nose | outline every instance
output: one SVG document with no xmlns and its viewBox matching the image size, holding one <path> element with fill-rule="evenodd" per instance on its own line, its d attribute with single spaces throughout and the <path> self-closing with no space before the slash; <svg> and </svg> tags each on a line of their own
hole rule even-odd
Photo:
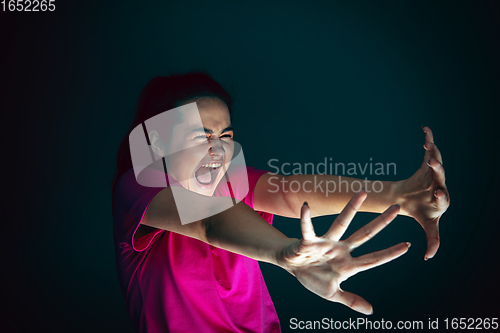
<svg viewBox="0 0 500 333">
<path fill-rule="evenodd" d="M 210 149 L 209 150 L 211 156 L 214 157 L 223 157 L 225 153 L 225 151 L 222 145 L 222 144 L 221 140 L 217 139 L 216 140 L 212 139 L 213 140 L 209 140 Z"/>
</svg>

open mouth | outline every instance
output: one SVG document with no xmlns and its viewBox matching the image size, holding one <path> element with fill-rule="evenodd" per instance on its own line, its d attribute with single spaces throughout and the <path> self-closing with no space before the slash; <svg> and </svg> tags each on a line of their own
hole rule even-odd
<svg viewBox="0 0 500 333">
<path fill-rule="evenodd" d="M 222 163 L 220 162 L 212 162 L 204 164 L 203 164 L 199 166 L 197 170 L 195 172 L 195 178 L 200 184 L 205 185 L 209 185 L 213 184 L 216 179 L 222 165 Z"/>
</svg>

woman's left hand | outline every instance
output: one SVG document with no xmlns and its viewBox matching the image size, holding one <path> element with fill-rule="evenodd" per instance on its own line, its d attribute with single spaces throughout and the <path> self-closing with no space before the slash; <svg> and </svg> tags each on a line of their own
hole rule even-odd
<svg viewBox="0 0 500 333">
<path fill-rule="evenodd" d="M 414 218 L 422 226 L 426 233 L 427 241 L 427 250 L 424 259 L 426 260 L 432 258 L 436 253 L 440 245 L 439 234 L 439 221 L 442 214 L 446 211 L 450 204 L 450 197 L 445 182 L 445 174 L 441 154 L 434 142 L 432 131 L 427 127 L 422 127 L 425 134 L 425 139 L 424 150 L 425 148 L 424 160 L 421 166 L 414 175 L 407 179 L 396 183 L 396 190 L 400 199 L 398 203 L 401 205 L 401 213 Z"/>
</svg>

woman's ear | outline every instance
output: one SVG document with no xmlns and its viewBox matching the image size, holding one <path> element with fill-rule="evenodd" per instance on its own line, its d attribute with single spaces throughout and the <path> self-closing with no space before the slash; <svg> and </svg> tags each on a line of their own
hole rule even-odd
<svg viewBox="0 0 500 333">
<path fill-rule="evenodd" d="M 165 157 L 166 155 L 165 147 L 164 146 L 157 131 L 155 130 L 151 130 L 148 135 L 149 136 L 149 140 L 152 149 L 155 154 L 161 157 Z"/>
</svg>

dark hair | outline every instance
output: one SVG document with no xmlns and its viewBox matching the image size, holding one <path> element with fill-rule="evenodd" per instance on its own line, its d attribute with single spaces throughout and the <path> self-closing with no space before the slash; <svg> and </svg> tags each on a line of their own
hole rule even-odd
<svg viewBox="0 0 500 333">
<path fill-rule="evenodd" d="M 203 97 L 215 97 L 225 102 L 231 116 L 232 104 L 232 99 L 228 92 L 205 71 L 195 71 L 181 74 L 172 74 L 168 76 L 159 76 L 154 78 L 149 81 L 140 93 L 136 106 L 135 119 L 121 142 L 116 159 L 117 166 L 112 183 L 112 195 L 114 198 L 114 192 L 119 179 L 127 171 L 132 168 L 132 164 L 129 145 L 129 135 L 134 128 L 148 119 L 166 111 L 175 108 L 192 99 Z"/>
</svg>

